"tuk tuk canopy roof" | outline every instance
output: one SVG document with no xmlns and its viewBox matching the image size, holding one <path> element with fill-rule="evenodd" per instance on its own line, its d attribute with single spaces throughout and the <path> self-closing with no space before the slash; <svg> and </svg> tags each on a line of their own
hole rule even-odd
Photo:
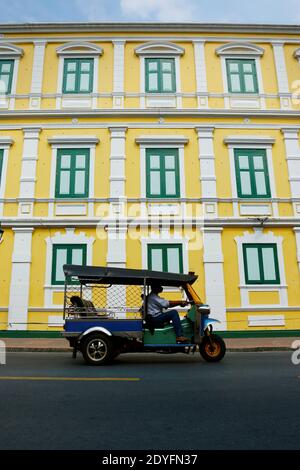
<svg viewBox="0 0 300 470">
<path fill-rule="evenodd" d="M 98 284 L 110 284 L 133 285 L 144 285 L 145 280 L 146 278 L 146 284 L 157 283 L 162 285 L 179 287 L 188 284 L 193 284 L 196 280 L 199 277 L 193 273 L 185 274 L 169 273 L 156 271 L 132 269 L 109 267 L 82 266 L 80 265 L 64 265 L 63 268 L 65 276 L 68 277 L 72 276 L 78 278 L 81 284 L 93 283 Z"/>
</svg>

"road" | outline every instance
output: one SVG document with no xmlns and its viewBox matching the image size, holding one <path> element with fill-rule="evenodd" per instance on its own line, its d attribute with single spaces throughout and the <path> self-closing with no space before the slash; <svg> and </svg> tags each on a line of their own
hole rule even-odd
<svg viewBox="0 0 300 470">
<path fill-rule="evenodd" d="M 222 363 L 208 364 L 197 356 L 146 354 L 122 355 L 111 366 L 93 367 L 85 365 L 80 355 L 74 362 L 70 354 L 60 353 L 7 353 L 7 365 L 0 365 L 0 449 L 39 449 L 43 450 L 62 449 L 120 449 L 124 450 L 145 449 L 300 449 L 299 429 L 300 415 L 300 366 L 292 365 L 290 352 L 228 353 Z"/>
</svg>

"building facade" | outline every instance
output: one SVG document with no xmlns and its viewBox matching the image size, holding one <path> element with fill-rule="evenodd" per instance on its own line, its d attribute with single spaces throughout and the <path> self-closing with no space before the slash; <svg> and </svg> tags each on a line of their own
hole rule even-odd
<svg viewBox="0 0 300 470">
<path fill-rule="evenodd" d="M 4 236 L 1 244 L 0 299 L 0 330 L 57 330 L 62 325 L 63 264 L 67 263 L 151 269 L 176 272 L 195 271 L 199 276 L 196 287 L 205 302 L 211 304 L 212 316 L 220 319 L 220 330 L 300 329 L 300 140 L 300 27 L 279 25 L 138 24 L 0 25 L 0 215 Z"/>
</svg>

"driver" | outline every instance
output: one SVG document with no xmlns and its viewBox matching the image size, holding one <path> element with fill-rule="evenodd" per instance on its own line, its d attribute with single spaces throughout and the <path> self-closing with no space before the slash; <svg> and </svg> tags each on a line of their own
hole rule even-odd
<svg viewBox="0 0 300 470">
<path fill-rule="evenodd" d="M 187 305 L 187 302 L 181 300 L 175 301 L 170 301 L 162 298 L 158 295 L 163 291 L 163 286 L 154 283 L 151 287 L 151 291 L 147 298 L 147 314 L 150 318 L 150 320 L 154 327 L 162 327 L 165 322 L 172 321 L 176 336 L 176 341 L 180 343 L 189 342 L 189 339 L 183 336 L 183 332 L 179 315 L 177 310 L 174 309 L 166 311 L 164 310 L 173 307 L 174 307 L 179 305 L 183 307 Z"/>
</svg>

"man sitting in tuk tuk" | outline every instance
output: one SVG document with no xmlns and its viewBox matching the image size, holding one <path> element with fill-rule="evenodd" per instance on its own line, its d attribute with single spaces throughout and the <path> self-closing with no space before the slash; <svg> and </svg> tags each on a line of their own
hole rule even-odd
<svg viewBox="0 0 300 470">
<path fill-rule="evenodd" d="M 146 300 L 146 306 L 148 319 L 147 320 L 152 326 L 158 328 L 163 327 L 165 323 L 171 321 L 176 335 L 176 341 L 180 343 L 189 342 L 189 339 L 183 336 L 183 332 L 180 317 L 178 311 L 174 309 L 166 310 L 171 307 L 179 306 L 179 305 L 183 307 L 187 305 L 187 302 L 181 300 L 175 301 L 170 301 L 159 296 L 160 293 L 163 292 L 163 287 L 158 284 L 151 284 L 151 291 Z"/>
</svg>

